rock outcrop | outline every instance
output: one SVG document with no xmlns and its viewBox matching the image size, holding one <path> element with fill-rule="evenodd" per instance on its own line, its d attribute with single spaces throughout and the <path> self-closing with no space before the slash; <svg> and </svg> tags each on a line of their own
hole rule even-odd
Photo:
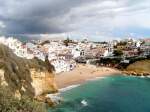
<svg viewBox="0 0 150 112">
<path fill-rule="evenodd" d="M 124 73 L 128 75 L 141 76 L 150 76 L 150 60 L 147 59 L 147 60 L 136 61 L 135 63 L 131 64 L 128 66 L 127 67 L 123 72 Z"/>
<path fill-rule="evenodd" d="M 146 72 L 141 72 L 129 71 L 123 71 L 121 72 L 128 75 L 137 76 L 150 76 L 150 73 Z"/>
<path fill-rule="evenodd" d="M 38 96 L 41 95 L 57 92 L 57 88 L 54 81 L 54 75 L 52 72 L 54 68 L 52 68 L 54 67 L 49 65 L 51 64 L 47 61 L 44 62 L 36 58 L 31 60 L 25 59 L 18 57 L 7 47 L 1 44 L 0 45 L 0 84 L 9 87 L 14 94 L 19 97 L 23 95 L 26 95 L 33 98 Z"/>
<path fill-rule="evenodd" d="M 47 71 L 42 72 L 44 71 L 37 71 L 34 69 L 29 70 L 31 71 L 31 76 L 32 80 L 31 84 L 34 89 L 34 92 L 35 96 L 41 95 L 44 94 L 57 92 L 57 91 L 56 87 L 57 88 L 54 81 L 54 76 L 53 78 L 52 74 Z"/>
</svg>

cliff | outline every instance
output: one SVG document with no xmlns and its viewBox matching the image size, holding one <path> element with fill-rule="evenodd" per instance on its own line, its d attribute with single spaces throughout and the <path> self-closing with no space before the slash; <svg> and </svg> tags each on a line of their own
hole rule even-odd
<svg viewBox="0 0 150 112">
<path fill-rule="evenodd" d="M 127 67 L 124 72 L 127 74 L 141 76 L 146 76 L 150 75 L 150 60 L 146 59 L 148 60 L 135 61 L 137 62 L 131 64 L 128 66 Z"/>
<path fill-rule="evenodd" d="M 26 95 L 32 98 L 41 95 L 49 93 L 57 92 L 57 88 L 54 81 L 54 74 L 51 72 L 55 69 L 51 65 L 47 60 L 44 62 L 40 60 L 35 58 L 30 60 L 21 58 L 16 56 L 9 48 L 1 44 L 0 45 L 0 81 L 1 85 L 4 85 L 11 89 L 11 90 L 16 96 L 21 97 L 21 96 Z"/>
</svg>

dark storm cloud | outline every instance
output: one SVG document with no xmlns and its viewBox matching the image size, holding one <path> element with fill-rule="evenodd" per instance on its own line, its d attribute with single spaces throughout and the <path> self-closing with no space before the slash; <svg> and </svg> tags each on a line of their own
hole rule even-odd
<svg viewBox="0 0 150 112">
<path fill-rule="evenodd" d="M 116 29 L 125 29 L 138 28 L 136 27 L 150 29 L 150 21 L 149 23 L 150 16 L 149 14 L 150 10 L 150 0 L 0 0 L 0 34 L 9 35 L 13 36 L 14 35 L 24 36 L 26 35 L 38 37 L 40 33 L 41 34 L 46 34 L 46 38 L 50 33 L 50 37 L 58 35 L 59 36 L 65 35 L 65 36 L 69 34 L 74 35 L 77 37 L 81 37 L 83 35 L 95 36 L 95 38 L 99 38 L 99 35 L 103 35 L 103 39 L 107 39 L 111 37 L 111 38 L 115 36 L 113 32 Z M 133 31 L 128 33 L 134 33 Z"/>
<path fill-rule="evenodd" d="M 85 4 L 91 2 L 91 0 L 4 0 L 0 0 L 0 19 L 6 26 L 5 28 L 1 29 L 2 32 L 6 34 L 31 34 L 54 33 L 60 33 L 69 31 L 71 29 L 65 20 L 64 15 L 68 13 L 71 9 L 71 8 L 78 7 L 83 4 Z"/>
<path fill-rule="evenodd" d="M 60 28 L 62 27 L 58 26 L 57 26 L 52 23 L 48 24 L 49 23 L 45 23 L 47 22 L 43 20 L 44 21 L 37 19 L 32 19 L 26 20 L 23 19 L 19 20 L 15 20 L 7 22 L 6 21 L 7 28 L 5 30 L 6 33 L 13 34 L 35 34 L 39 33 L 37 34 L 46 33 L 60 33 L 64 31 L 66 31 Z"/>
</svg>

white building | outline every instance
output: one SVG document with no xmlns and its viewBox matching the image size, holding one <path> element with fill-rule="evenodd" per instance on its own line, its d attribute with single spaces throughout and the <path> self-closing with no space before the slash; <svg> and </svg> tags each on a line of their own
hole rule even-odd
<svg viewBox="0 0 150 112">
<path fill-rule="evenodd" d="M 52 60 L 51 63 L 54 67 L 55 69 L 56 74 L 57 73 L 70 71 L 71 70 L 75 68 L 76 66 L 76 65 L 75 61 L 67 61 L 63 59 L 58 59 L 56 60 Z"/>
</svg>

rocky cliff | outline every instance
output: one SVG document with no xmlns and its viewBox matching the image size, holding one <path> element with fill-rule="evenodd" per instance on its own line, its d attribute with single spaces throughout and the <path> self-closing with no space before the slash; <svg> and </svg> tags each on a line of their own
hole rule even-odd
<svg viewBox="0 0 150 112">
<path fill-rule="evenodd" d="M 125 73 L 130 75 L 141 76 L 149 76 L 150 74 L 150 60 L 146 59 L 147 60 L 136 61 L 136 62 L 131 64 L 128 66 L 127 67 L 124 72 Z"/>
<path fill-rule="evenodd" d="M 0 45 L 0 81 L 1 85 L 4 85 L 11 89 L 12 92 L 17 96 L 28 95 L 26 96 L 33 97 L 37 97 L 37 96 L 49 93 L 57 92 L 57 88 L 54 81 L 54 74 L 52 73 L 53 69 L 53 68 L 47 60 L 44 62 L 40 60 L 35 58 L 30 60 L 21 58 L 16 56 L 9 48 L 1 44 Z"/>
</svg>

